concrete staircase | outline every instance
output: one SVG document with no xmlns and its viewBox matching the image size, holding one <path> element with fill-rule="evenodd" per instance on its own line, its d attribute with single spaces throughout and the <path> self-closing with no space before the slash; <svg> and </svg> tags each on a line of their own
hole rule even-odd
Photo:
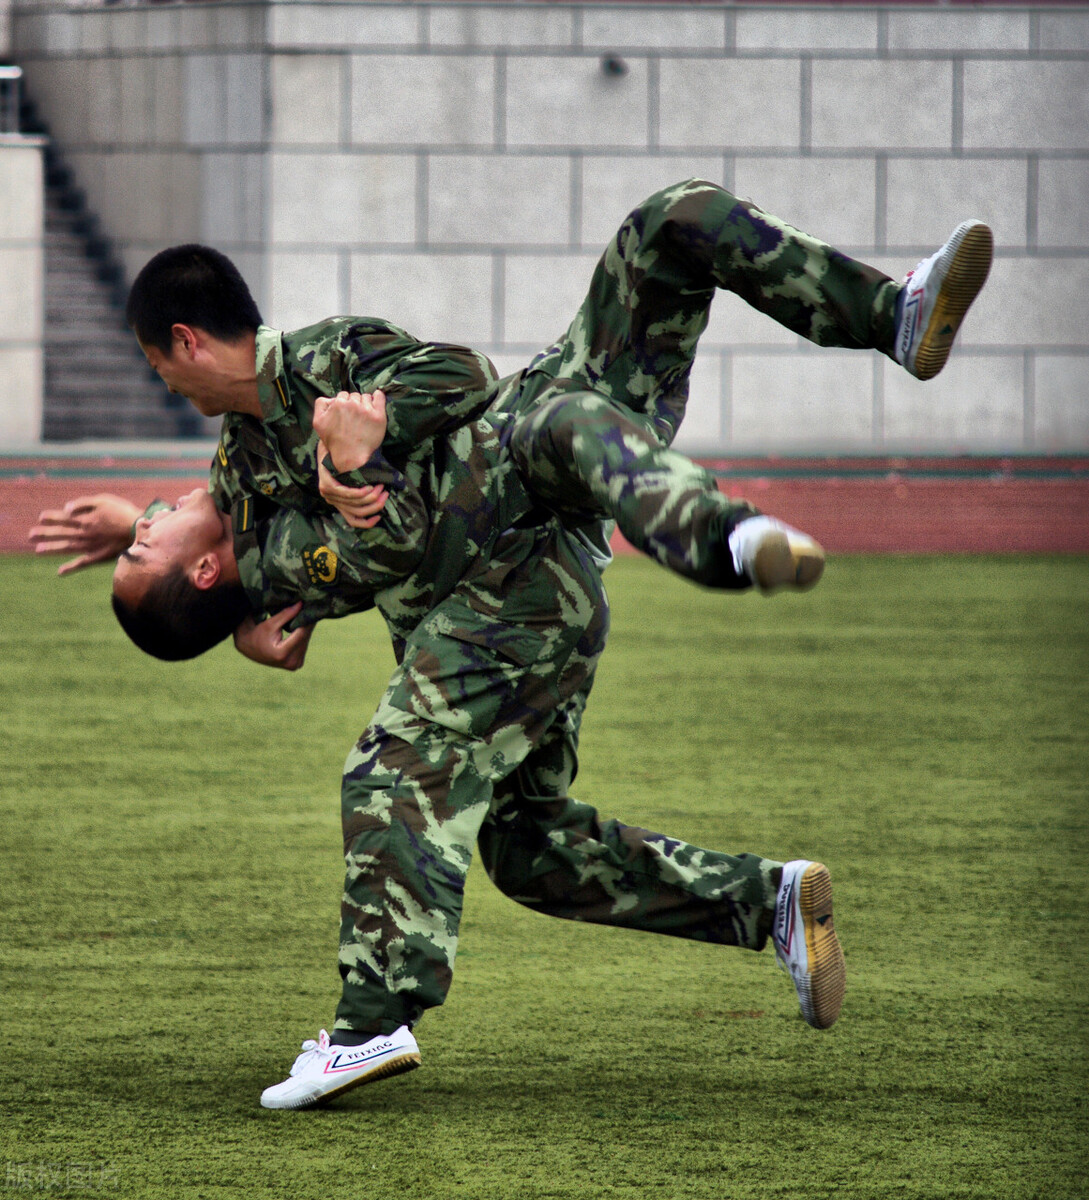
<svg viewBox="0 0 1089 1200">
<path fill-rule="evenodd" d="M 124 321 L 125 284 L 122 270 L 60 149 L 51 141 L 45 152 L 45 297 L 43 437 L 48 441 L 95 439 L 176 439 L 208 435 L 207 423 L 180 397 L 170 395 L 158 377 L 151 371 Z M 31 102 L 24 100 L 21 112 L 22 131 L 49 136 L 49 130 L 38 117 Z"/>
</svg>

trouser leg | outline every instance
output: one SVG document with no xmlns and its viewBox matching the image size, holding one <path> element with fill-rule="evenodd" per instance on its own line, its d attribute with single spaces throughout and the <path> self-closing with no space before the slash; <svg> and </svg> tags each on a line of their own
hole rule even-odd
<svg viewBox="0 0 1089 1200">
<path fill-rule="evenodd" d="M 488 811 L 493 781 L 480 775 L 466 739 L 408 714 L 382 710 L 347 762 L 342 794 L 346 868 L 339 961 L 343 990 L 333 1029 L 388 1033 L 403 1024 L 413 1024 L 427 1007 L 442 1004 L 451 982 L 465 878 L 478 828 Z"/>
<path fill-rule="evenodd" d="M 900 286 L 883 273 L 840 252 L 709 182 L 690 180 L 654 194 L 627 217 L 597 264 L 585 302 L 564 336 L 534 362 L 522 400 L 529 407 L 547 383 L 533 374 L 574 379 L 617 403 L 648 416 L 660 441 L 670 442 L 683 418 L 691 366 L 717 288 L 731 291 L 780 324 L 820 346 L 870 348 L 892 353 L 895 304 Z"/>
<path fill-rule="evenodd" d="M 730 855 L 693 846 L 681 840 L 599 817 L 593 808 L 570 797 L 569 790 L 576 766 L 577 726 L 573 737 L 571 721 L 554 722 L 540 746 L 497 789 L 493 807 L 477 838 L 481 859 L 494 883 L 509 897 L 535 911 L 552 916 L 759 950 L 763 948 L 770 931 L 782 864 L 753 854 Z"/>
<path fill-rule="evenodd" d="M 677 452 L 662 447 L 645 420 L 595 393 L 558 391 L 516 422 L 510 440 L 511 454 L 529 491 L 564 514 L 611 517 L 631 544 L 680 575 L 710 587 L 747 588 L 752 582 L 737 571 L 728 543 L 729 534 L 738 522 L 758 511 L 746 501 L 725 496 L 710 473 Z"/>
<path fill-rule="evenodd" d="M 341 793 L 346 867 L 339 962 L 343 990 L 333 1029 L 386 1034 L 443 1001 L 451 983 L 465 879 L 478 831 L 490 808 L 494 789 L 538 744 L 563 704 L 584 685 L 604 647 L 609 618 L 597 572 L 560 530 L 545 528 L 511 533 L 502 556 L 431 612 L 412 635 L 375 716 L 346 763 Z"/>
</svg>

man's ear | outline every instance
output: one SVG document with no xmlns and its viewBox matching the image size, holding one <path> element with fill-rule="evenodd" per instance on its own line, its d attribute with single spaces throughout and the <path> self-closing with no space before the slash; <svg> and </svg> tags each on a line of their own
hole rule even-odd
<svg viewBox="0 0 1089 1200">
<path fill-rule="evenodd" d="M 171 326 L 172 354 L 179 352 L 188 359 L 192 359 L 199 345 L 200 341 L 197 331 L 191 326 L 180 323 L 176 323 Z"/>
<path fill-rule="evenodd" d="M 199 590 L 207 590 L 215 586 L 220 580 L 222 573 L 222 565 L 218 555 L 213 552 L 207 552 L 198 559 L 190 574 L 191 583 Z"/>
</svg>

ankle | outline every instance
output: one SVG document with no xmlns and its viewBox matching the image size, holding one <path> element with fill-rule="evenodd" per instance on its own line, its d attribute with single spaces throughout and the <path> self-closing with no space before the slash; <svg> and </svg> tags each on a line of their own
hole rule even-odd
<svg viewBox="0 0 1089 1200">
<path fill-rule="evenodd" d="M 334 1029 L 330 1035 L 330 1044 L 344 1047 L 355 1047 L 363 1045 L 380 1035 L 380 1030 L 376 1029 L 366 1030 Z"/>
</svg>

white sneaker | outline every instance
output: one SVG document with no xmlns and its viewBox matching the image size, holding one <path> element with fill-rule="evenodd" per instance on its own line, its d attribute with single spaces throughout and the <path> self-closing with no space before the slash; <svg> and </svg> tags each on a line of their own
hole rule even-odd
<svg viewBox="0 0 1089 1200">
<path fill-rule="evenodd" d="M 746 576 L 764 593 L 784 585 L 803 590 L 815 585 L 823 573 L 825 558 L 824 550 L 813 538 L 774 518 L 758 515 L 739 522 L 730 535 L 728 541 L 737 574 Z"/>
<path fill-rule="evenodd" d="M 844 956 L 834 929 L 830 875 L 825 865 L 807 860 L 794 860 L 784 865 L 781 882 L 777 897 L 772 938 L 778 958 L 790 973 L 796 988 L 803 1017 L 813 1027 L 823 1029 L 830 1027 L 838 1017 L 844 996 L 846 983 Z"/>
<path fill-rule="evenodd" d="M 981 221 L 971 220 L 960 224 L 944 245 L 933 255 L 919 263 L 903 280 L 902 304 L 895 333 L 894 350 L 896 360 L 918 379 L 927 380 L 939 373 L 945 364 L 962 321 L 988 276 L 993 253 L 993 236 L 989 227 Z"/>
<path fill-rule="evenodd" d="M 272 1109 L 297 1109 L 309 1107 L 361 1085 L 412 1070 L 420 1065 L 421 1059 L 417 1043 L 407 1026 L 402 1026 L 390 1035 L 380 1035 L 360 1046 L 346 1047 L 330 1044 L 329 1034 L 322 1028 L 318 1040 L 305 1040 L 287 1080 L 265 1089 L 260 1098 L 261 1106 Z"/>
</svg>

